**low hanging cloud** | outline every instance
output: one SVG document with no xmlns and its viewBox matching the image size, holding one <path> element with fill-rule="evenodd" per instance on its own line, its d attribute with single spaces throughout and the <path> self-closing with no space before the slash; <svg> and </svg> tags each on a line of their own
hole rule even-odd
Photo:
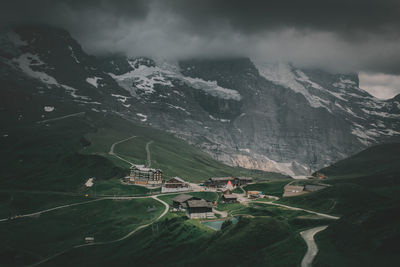
<svg viewBox="0 0 400 267">
<path fill-rule="evenodd" d="M 380 73 L 371 73 L 359 72 L 360 84 L 360 88 L 368 88 L 368 92 L 378 98 L 383 99 L 387 99 L 392 98 L 398 94 L 399 94 L 400 90 L 399 91 L 400 85 L 400 76 L 396 75 L 391 75 Z"/>
<path fill-rule="evenodd" d="M 331 1 L 309 0 L 300 1 L 278 0 L 267 1 L 209 0 L 87 0 L 83 1 L 71 0 L 3 0 L 0 12 L 0 21 L 3 26 L 24 23 L 40 23 L 65 28 L 91 53 L 98 54 L 112 52 L 124 52 L 132 56 L 145 56 L 175 60 L 196 57 L 221 57 L 244 56 L 260 60 L 290 62 L 301 67 L 317 67 L 332 71 L 344 72 L 382 73 L 400 76 L 400 1 L 390 0 L 373 1 L 369 0 L 341 0 Z"/>
</svg>

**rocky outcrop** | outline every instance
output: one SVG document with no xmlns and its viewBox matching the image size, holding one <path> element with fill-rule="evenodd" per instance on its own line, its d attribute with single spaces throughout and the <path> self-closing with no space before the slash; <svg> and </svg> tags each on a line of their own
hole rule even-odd
<svg viewBox="0 0 400 267">
<path fill-rule="evenodd" d="M 0 78 L 2 83 L 8 83 L 13 76 L 21 77 L 12 81 L 22 88 L 47 94 L 58 95 L 60 100 L 73 102 L 81 108 L 96 112 L 112 112 L 136 121 L 171 133 L 202 149 L 217 159 L 234 166 L 284 172 L 291 175 L 303 175 L 344 158 L 373 144 L 400 140 L 400 106 L 398 97 L 387 101 L 378 100 L 360 88 L 357 74 L 334 74 L 319 70 L 299 69 L 289 64 L 257 62 L 244 58 L 205 60 L 189 60 L 178 62 L 157 61 L 147 58 L 128 58 L 120 54 L 97 57 L 87 55 L 80 46 L 66 31 L 56 29 L 36 27 L 30 28 L 20 28 L 2 35 L 0 51 Z"/>
</svg>

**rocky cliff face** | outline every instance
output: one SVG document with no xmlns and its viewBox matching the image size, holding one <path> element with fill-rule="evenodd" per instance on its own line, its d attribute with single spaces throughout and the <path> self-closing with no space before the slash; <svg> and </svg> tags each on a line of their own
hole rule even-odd
<svg viewBox="0 0 400 267">
<path fill-rule="evenodd" d="M 59 101 L 69 101 L 81 109 L 105 113 L 112 112 L 147 125 L 173 133 L 207 152 L 217 159 L 229 164 L 272 171 L 280 171 L 292 175 L 303 175 L 377 143 L 400 140 L 400 102 L 398 97 L 387 101 L 378 100 L 359 88 L 358 77 L 354 74 L 333 74 L 318 70 L 299 69 L 287 64 L 256 62 L 246 58 L 206 60 L 189 60 L 178 62 L 157 61 L 147 58 L 128 58 L 122 55 L 95 57 L 87 55 L 66 31 L 39 27 L 18 29 L 3 34 L 0 41 L 0 82 L 13 90 L 30 90 L 39 94 L 56 96 Z"/>
</svg>

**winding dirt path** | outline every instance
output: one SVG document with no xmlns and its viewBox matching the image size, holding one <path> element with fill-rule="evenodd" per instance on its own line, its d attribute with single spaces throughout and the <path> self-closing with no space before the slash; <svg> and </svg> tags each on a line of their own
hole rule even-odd
<svg viewBox="0 0 400 267">
<path fill-rule="evenodd" d="M 228 216 L 228 212 L 226 211 L 220 211 L 213 208 L 212 211 L 215 213 L 220 215 L 222 219 L 223 218 L 226 218 Z"/>
<path fill-rule="evenodd" d="M 250 202 L 253 203 L 258 203 L 262 204 L 271 205 L 282 207 L 292 210 L 295 210 L 304 211 L 308 213 L 314 214 L 322 217 L 335 220 L 340 219 L 340 217 L 327 214 L 317 212 L 301 208 L 300 208 L 289 206 L 283 204 L 272 202 L 254 201 Z"/>
<path fill-rule="evenodd" d="M 59 117 L 50 119 L 43 120 L 41 121 L 37 121 L 38 124 L 46 123 L 48 122 L 60 120 L 68 118 L 81 116 L 85 115 L 85 112 L 78 112 L 80 113 L 76 113 L 72 114 Z"/>
<path fill-rule="evenodd" d="M 311 267 L 314 259 L 318 252 L 318 248 L 316 243 L 314 239 L 314 236 L 318 233 L 324 230 L 328 227 L 326 224 L 325 226 L 321 226 L 309 229 L 300 233 L 301 236 L 305 241 L 307 245 L 308 249 L 302 260 L 301 265 L 301 267 Z"/>
<path fill-rule="evenodd" d="M 146 147 L 145 150 L 146 148 L 147 160 L 147 167 L 150 168 L 151 166 L 151 155 L 149 147 L 153 142 L 153 140 L 150 141 L 146 143 Z"/>
<path fill-rule="evenodd" d="M 119 144 L 134 138 L 137 136 L 132 136 L 130 137 L 116 142 L 111 145 L 110 150 L 108 153 L 108 154 L 113 156 L 131 165 L 132 166 L 135 164 L 119 156 L 114 152 L 115 146 Z"/>
<path fill-rule="evenodd" d="M 27 214 L 19 215 L 12 217 L 8 218 L 0 219 L 0 222 L 2 222 L 17 219 L 27 217 L 33 217 L 38 215 L 56 210 L 70 207 L 87 204 L 90 203 L 107 199 L 108 198 L 98 198 L 100 199 L 91 200 L 89 201 L 76 203 L 59 206 L 36 212 Z"/>
<path fill-rule="evenodd" d="M 98 245 L 103 245 L 110 244 L 122 241 L 130 237 L 140 230 L 147 227 L 153 223 L 158 221 L 167 214 L 167 213 L 169 209 L 169 205 L 164 201 L 158 198 L 159 194 L 154 196 L 146 197 L 137 197 L 125 198 L 123 199 L 145 198 L 151 198 L 163 204 L 165 208 L 163 212 L 154 220 L 146 224 L 139 226 L 124 236 L 120 238 L 114 240 L 101 242 L 96 242 L 84 244 L 77 245 L 53 255 L 42 260 L 41 261 L 34 264 L 27 266 L 37 266 L 55 258 L 68 252 L 74 249 L 82 247 Z M 110 198 L 104 198 L 107 199 L 112 199 Z"/>
</svg>

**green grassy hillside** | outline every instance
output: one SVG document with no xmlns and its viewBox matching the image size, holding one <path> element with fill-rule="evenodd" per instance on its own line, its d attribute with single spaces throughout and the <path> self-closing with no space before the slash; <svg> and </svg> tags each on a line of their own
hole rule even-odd
<svg viewBox="0 0 400 267">
<path fill-rule="evenodd" d="M 338 162 L 328 167 L 321 169 L 319 172 L 329 177 L 347 177 L 351 178 L 363 176 L 380 175 L 388 176 L 392 174 L 397 175 L 400 171 L 400 143 L 392 143 L 390 144 L 384 144 L 371 147 L 359 153 L 344 160 Z"/>
<path fill-rule="evenodd" d="M 32 264 L 61 251 L 70 249 L 74 245 L 84 244 L 85 237 L 94 237 L 97 242 L 115 240 L 127 234 L 138 226 L 149 222 L 159 216 L 164 208 L 162 204 L 152 199 L 135 199 L 122 201 L 108 200 L 102 200 L 86 204 L 58 210 L 42 214 L 38 216 L 4 222 L 0 223 L 0 234 L 2 238 L 2 242 L 0 242 L 0 265 L 18 266 Z"/>
<path fill-rule="evenodd" d="M 341 219 L 331 224 L 329 228 L 318 235 L 316 239 L 320 247 L 320 252 L 317 256 L 315 266 L 397 266 L 400 260 L 398 243 L 400 239 L 400 169 L 399 165 L 400 159 L 400 144 L 386 144 L 372 147 L 360 153 L 321 170 L 329 178 L 323 182 L 331 184 L 331 186 L 323 190 L 295 197 L 284 198 L 279 201 L 290 205 L 298 206 L 329 213 L 340 215 Z"/>
<path fill-rule="evenodd" d="M 87 266 L 112 265 L 123 266 L 215 266 L 221 265 L 226 266 L 298 266 L 306 250 L 305 244 L 290 226 L 282 221 L 271 217 L 258 217 L 254 219 L 241 218 L 237 224 L 228 226 L 221 231 L 217 232 L 199 224 L 196 220 L 189 220 L 178 215 L 169 215 L 169 217 L 157 224 L 158 230 L 150 227 L 140 232 L 134 237 L 120 244 L 77 249 L 48 262 L 45 266 L 68 266 L 80 264 Z"/>
<path fill-rule="evenodd" d="M 285 178 L 284 175 L 279 174 L 228 166 L 213 159 L 207 154 L 168 133 L 135 124 L 117 117 L 107 121 L 99 126 L 99 130 L 86 136 L 91 145 L 81 150 L 82 153 L 92 155 L 101 155 L 111 160 L 115 164 L 125 168 L 130 165 L 108 154 L 111 145 L 116 142 L 133 136 L 137 136 L 115 146 L 114 152 L 125 159 L 136 164 L 146 164 L 146 152 L 145 148 L 147 143 L 152 142 L 149 146 L 151 157 L 151 167 L 162 169 L 166 178 L 170 178 L 174 176 L 178 176 L 190 181 L 198 182 L 209 178 L 213 176 L 249 176 L 261 179 L 276 179 Z"/>
<path fill-rule="evenodd" d="M 117 179 L 129 174 L 129 164 L 107 153 L 113 143 L 134 135 L 138 137 L 115 146 L 115 153 L 135 163 L 141 164 L 145 163 L 146 157 L 145 144 L 150 141 L 154 141 L 150 146 L 152 167 L 163 169 L 166 178 L 174 176 L 179 176 L 191 181 L 198 181 L 207 179 L 212 176 L 224 176 L 238 175 L 251 176 L 257 178 L 283 178 L 281 174 L 271 173 L 227 166 L 213 159 L 208 155 L 167 133 L 138 125 L 116 116 L 98 114 L 94 112 L 87 112 L 85 116 L 75 117 L 43 124 L 28 122 L 6 125 L 7 131 L 7 138 L 0 139 L 5 158 L 0 163 L 1 178 L 0 183 L 3 189 L 44 190 L 75 192 L 86 192 L 84 184 L 89 177 L 97 177 L 97 194 L 113 194 L 117 191 L 125 194 L 136 193 L 142 194 L 148 192 L 137 189 L 132 191 L 133 187 L 128 190 L 121 189 L 117 182 L 106 182 L 113 178 Z"/>
</svg>

